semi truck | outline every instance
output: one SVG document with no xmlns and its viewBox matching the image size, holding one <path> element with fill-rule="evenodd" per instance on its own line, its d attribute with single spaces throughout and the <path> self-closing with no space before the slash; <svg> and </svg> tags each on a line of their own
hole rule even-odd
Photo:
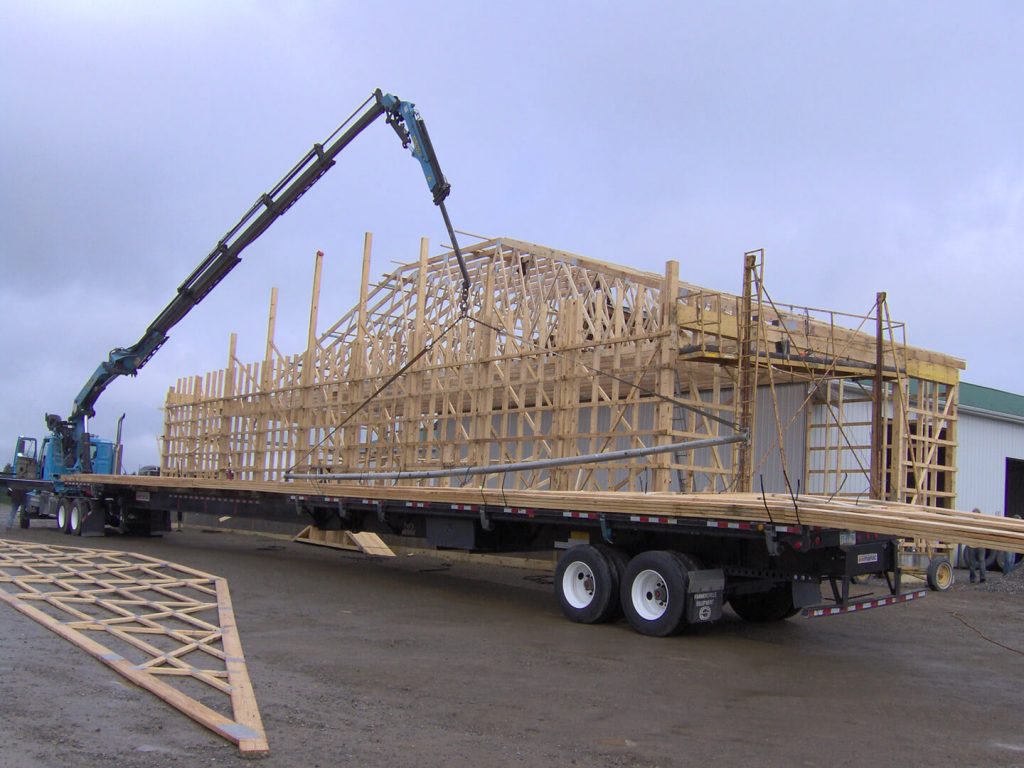
<svg viewBox="0 0 1024 768">
<path fill-rule="evenodd" d="M 778 622 L 800 613 L 809 617 L 832 616 L 920 599 L 925 591 L 902 588 L 897 537 L 723 515 L 721 519 L 666 510 L 642 514 L 622 509 L 616 494 L 508 494 L 473 488 L 340 484 L 303 478 L 271 483 L 120 474 L 119 444 L 88 433 L 97 399 L 116 376 L 135 375 L 167 340 L 169 331 L 240 262 L 240 253 L 296 202 L 334 163 L 335 156 L 382 114 L 421 164 L 435 203 L 441 210 L 462 277 L 461 311 L 465 316 L 470 279 L 444 203 L 449 191 L 422 120 L 412 104 L 378 90 L 323 144 L 317 144 L 229 230 L 177 290 L 175 296 L 133 346 L 112 350 L 77 395 L 69 418 L 47 414 L 48 436 L 40 443 L 27 435 L 17 438 L 12 475 L 4 480 L 25 524 L 32 514 L 53 515 L 59 529 L 69 536 L 99 536 L 109 531 L 149 535 L 169 530 L 172 517 L 185 511 L 313 526 L 322 530 L 365 531 L 424 540 L 431 546 L 478 552 L 560 552 L 553 580 L 556 600 L 568 620 L 595 625 L 622 616 L 639 633 L 661 637 L 720 619 L 726 603 L 745 621 Z M 881 594 L 867 593 L 856 581 L 868 575 L 881 578 Z"/>
</svg>

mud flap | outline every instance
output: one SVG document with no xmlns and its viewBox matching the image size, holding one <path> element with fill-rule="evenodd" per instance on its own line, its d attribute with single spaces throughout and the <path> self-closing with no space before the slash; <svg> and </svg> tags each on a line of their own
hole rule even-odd
<svg viewBox="0 0 1024 768">
<path fill-rule="evenodd" d="M 98 502 L 90 503 L 88 511 L 83 518 L 81 535 L 85 537 L 105 536 L 105 513 L 103 508 Z"/>
<path fill-rule="evenodd" d="M 689 571 L 688 575 L 687 608 L 686 620 L 691 624 L 712 622 L 720 618 L 722 613 L 725 580 L 724 573 L 721 569 Z"/>
</svg>

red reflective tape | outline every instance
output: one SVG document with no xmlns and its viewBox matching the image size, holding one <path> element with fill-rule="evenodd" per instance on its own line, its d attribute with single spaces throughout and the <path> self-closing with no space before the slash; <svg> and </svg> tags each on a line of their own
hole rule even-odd
<svg viewBox="0 0 1024 768">
<path fill-rule="evenodd" d="M 897 596 L 892 596 L 869 600 L 842 607 L 818 608 L 807 611 L 804 615 L 809 618 L 838 615 L 846 613 L 861 612 L 874 608 L 888 606 L 925 597 L 927 593 L 926 589 L 908 593 Z"/>
<path fill-rule="evenodd" d="M 524 515 L 530 517 L 534 517 L 535 513 L 535 510 L 527 508 L 514 508 L 506 507 L 504 512 L 511 514 Z"/>
</svg>

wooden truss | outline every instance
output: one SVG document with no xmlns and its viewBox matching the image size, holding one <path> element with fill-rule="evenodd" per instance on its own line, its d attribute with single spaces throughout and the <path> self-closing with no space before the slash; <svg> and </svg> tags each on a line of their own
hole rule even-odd
<svg viewBox="0 0 1024 768">
<path fill-rule="evenodd" d="M 472 284 L 468 317 L 459 316 L 459 275 L 451 253 L 430 257 L 424 240 L 417 259 L 370 285 L 371 237 L 365 237 L 360 303 L 323 331 L 317 332 L 321 254 L 317 257 L 307 349 L 286 357 L 273 344 L 277 292 L 273 293 L 265 359 L 245 364 L 236 357 L 236 335 L 232 335 L 226 369 L 180 379 L 167 395 L 161 467 L 166 476 L 281 482 L 287 473 L 364 472 L 363 485 L 459 486 L 458 477 L 382 481 L 374 473 L 506 464 L 656 446 L 749 433 L 751 442 L 635 457 L 583 467 L 562 467 L 487 476 L 483 486 L 510 490 L 731 492 L 750 490 L 768 462 L 782 471 L 767 478 L 770 491 L 801 485 L 817 493 L 861 495 L 942 506 L 952 502 L 957 384 L 962 360 L 906 346 L 882 299 L 861 316 L 775 303 L 763 286 L 763 251 L 746 255 L 741 295 L 711 291 L 680 281 L 677 262 L 670 260 L 661 276 L 507 238 L 483 241 L 465 251 Z M 802 404 L 790 414 L 779 410 L 779 390 L 800 386 Z M 861 392 L 868 414 L 850 406 L 855 392 Z"/>
<path fill-rule="evenodd" d="M 75 644 L 140 687 L 150 691 L 201 724 L 238 745 L 244 755 L 266 754 L 268 747 L 235 624 L 227 582 L 221 578 L 169 562 L 137 554 L 0 540 L 0 600 Z"/>
</svg>

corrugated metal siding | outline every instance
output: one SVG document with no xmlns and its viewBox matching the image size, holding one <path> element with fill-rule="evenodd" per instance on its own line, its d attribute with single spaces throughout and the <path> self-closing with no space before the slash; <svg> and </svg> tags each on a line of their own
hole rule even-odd
<svg viewBox="0 0 1024 768">
<path fill-rule="evenodd" d="M 958 428 L 959 441 L 956 508 L 969 510 L 976 507 L 987 513 L 1002 512 L 1005 498 L 1005 487 L 1006 457 L 1024 460 L 1024 425 L 989 418 L 961 411 Z"/>
<path fill-rule="evenodd" d="M 781 456 L 778 446 L 778 432 L 769 387 L 760 387 L 757 398 L 755 429 L 753 490 L 759 491 L 761 475 L 767 492 L 787 492 Z M 797 482 L 802 480 L 804 474 L 806 427 L 806 410 L 800 410 L 807 394 L 806 386 L 798 384 L 779 386 L 775 389 L 778 401 L 779 418 L 783 431 L 783 444 L 786 460 L 786 468 L 795 494 Z"/>
<path fill-rule="evenodd" d="M 866 494 L 870 492 L 870 480 L 868 475 L 870 464 L 870 448 L 852 448 L 848 446 L 871 446 L 871 426 L 847 426 L 842 430 L 836 425 L 834 411 L 824 404 L 816 404 L 813 409 L 814 423 L 821 426 L 811 430 L 809 437 L 811 447 L 819 448 L 826 445 L 843 447 L 837 451 L 810 451 L 810 470 L 838 470 L 838 474 L 810 474 L 808 493 L 829 494 L 840 492 L 844 494 Z M 844 424 L 870 422 L 872 409 L 871 402 L 845 403 L 840 418 Z"/>
</svg>

